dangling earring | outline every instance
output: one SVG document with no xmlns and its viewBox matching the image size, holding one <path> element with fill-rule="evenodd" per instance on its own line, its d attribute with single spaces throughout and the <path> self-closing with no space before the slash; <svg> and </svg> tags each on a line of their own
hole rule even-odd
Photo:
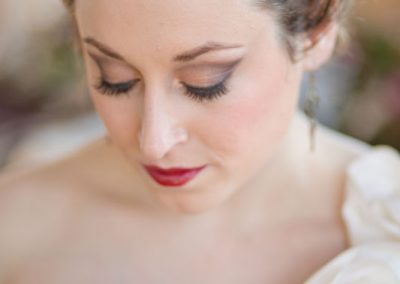
<svg viewBox="0 0 400 284">
<path fill-rule="evenodd" d="M 316 91 L 316 77 L 314 72 L 310 72 L 308 75 L 308 91 L 304 101 L 304 111 L 307 116 L 308 116 L 310 124 L 310 130 L 309 134 L 310 138 L 310 151 L 313 152 L 315 151 L 315 135 L 317 124 L 316 118 L 316 114 L 319 103 L 319 98 Z"/>
</svg>

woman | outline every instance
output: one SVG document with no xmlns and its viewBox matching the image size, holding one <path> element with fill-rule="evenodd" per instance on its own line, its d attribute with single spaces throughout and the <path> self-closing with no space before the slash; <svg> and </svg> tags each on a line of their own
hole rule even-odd
<svg viewBox="0 0 400 284">
<path fill-rule="evenodd" d="M 319 126 L 315 138 L 313 124 L 296 108 L 301 78 L 305 72 L 312 72 L 328 60 L 334 50 L 342 16 L 349 3 L 345 0 L 327 1 L 295 1 L 207 0 L 197 1 L 115 0 L 70 0 L 65 2 L 76 24 L 92 100 L 108 132 L 108 137 L 95 142 L 66 158 L 36 170 L 3 179 L 0 194 L 0 283 L 298 283 L 370 283 L 398 283 L 400 265 L 390 267 L 385 261 L 374 262 L 377 255 L 399 260 L 399 223 L 395 219 L 367 219 L 373 211 L 360 193 L 366 190 L 378 200 L 376 181 L 386 183 L 385 202 L 378 203 L 380 209 L 395 208 L 393 201 L 399 202 L 399 156 L 392 148 L 382 146 L 374 148 Z M 391 232 L 380 226 L 390 221 Z M 377 246 L 376 240 L 392 242 Z M 316 144 L 310 152 L 309 143 L 315 140 Z M 360 263 L 370 265 L 366 271 Z"/>
</svg>

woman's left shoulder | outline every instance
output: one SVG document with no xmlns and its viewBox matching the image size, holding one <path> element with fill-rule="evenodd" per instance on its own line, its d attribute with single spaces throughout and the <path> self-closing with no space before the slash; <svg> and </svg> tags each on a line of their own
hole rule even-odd
<svg viewBox="0 0 400 284">
<path fill-rule="evenodd" d="M 347 283 L 400 283 L 400 153 L 395 149 L 387 145 L 371 146 L 350 137 L 328 130 L 326 136 L 330 141 L 332 149 L 331 155 L 347 157 L 344 166 L 345 179 L 345 195 L 341 210 L 342 216 L 345 223 L 350 244 L 350 248 L 340 254 L 309 278 L 306 284 Z"/>
<path fill-rule="evenodd" d="M 395 240 L 400 242 L 400 154 L 395 148 L 385 145 L 370 146 L 353 138 L 344 135 L 331 132 L 330 135 L 335 136 L 336 143 L 335 144 L 336 149 L 327 155 L 332 156 L 341 156 L 341 158 L 336 158 L 342 161 L 341 169 L 343 178 L 343 201 L 341 211 L 342 216 L 347 225 L 348 233 L 351 245 L 359 245 L 373 241 L 388 241 Z"/>
<path fill-rule="evenodd" d="M 322 125 L 319 128 L 319 136 L 316 138 L 320 140 L 322 146 L 320 151 L 328 154 L 330 158 L 335 159 L 342 161 L 345 168 L 355 160 L 371 151 L 374 147 L 367 143 L 358 139 L 337 131 Z M 317 139 L 317 143 L 319 142 Z"/>
<path fill-rule="evenodd" d="M 328 154 L 331 159 L 341 161 L 342 168 L 348 179 L 356 180 L 361 183 L 370 183 L 373 179 L 374 181 L 393 180 L 398 180 L 400 177 L 399 173 L 400 161 L 400 154 L 398 150 L 388 145 L 377 145 L 373 146 L 367 143 L 339 132 L 323 127 L 321 130 L 321 139 L 323 142 L 324 147 L 323 151 Z"/>
</svg>

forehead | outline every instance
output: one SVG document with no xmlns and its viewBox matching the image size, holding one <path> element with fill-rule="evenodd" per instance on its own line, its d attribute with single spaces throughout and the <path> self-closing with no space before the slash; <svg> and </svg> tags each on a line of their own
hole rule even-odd
<svg viewBox="0 0 400 284">
<path fill-rule="evenodd" d="M 122 50 L 140 52 L 141 54 L 159 52 L 174 52 L 191 48 L 209 41 L 222 41 L 228 43 L 238 43 L 247 41 L 267 26 L 267 13 L 258 8 L 251 2 L 255 0 L 126 0 L 78 0 L 76 4 L 76 15 L 81 37 L 92 36 L 102 42 Z"/>
</svg>

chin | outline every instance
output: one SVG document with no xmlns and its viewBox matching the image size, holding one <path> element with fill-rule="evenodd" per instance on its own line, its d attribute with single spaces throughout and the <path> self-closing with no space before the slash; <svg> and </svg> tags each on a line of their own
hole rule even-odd
<svg viewBox="0 0 400 284">
<path fill-rule="evenodd" d="M 169 193 L 156 193 L 155 197 L 159 205 L 168 211 L 180 215 L 196 215 L 204 213 L 210 212 L 220 207 L 222 207 L 229 197 L 231 193 L 227 190 L 223 190 L 215 188 L 209 190 L 213 192 L 181 192 L 173 194 Z"/>
</svg>

